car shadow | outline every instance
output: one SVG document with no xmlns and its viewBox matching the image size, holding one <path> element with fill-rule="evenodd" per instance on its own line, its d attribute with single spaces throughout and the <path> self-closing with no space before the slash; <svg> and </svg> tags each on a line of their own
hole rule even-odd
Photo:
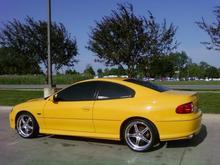
<svg viewBox="0 0 220 165">
<path fill-rule="evenodd" d="M 194 147 L 200 144 L 204 141 L 207 136 L 207 129 L 205 125 L 202 125 L 200 132 L 196 136 L 191 139 L 183 140 L 179 140 L 164 142 L 159 142 L 156 144 L 149 150 L 146 152 L 152 152 L 160 149 L 166 146 L 166 148 L 179 148 L 190 147 Z M 81 137 L 70 136 L 60 135 L 40 135 L 39 138 L 44 137 L 56 139 L 59 139 L 73 141 L 90 142 L 89 143 L 91 142 L 103 145 L 104 146 L 109 146 L 109 144 L 118 145 L 124 145 L 124 143 L 120 141 L 111 140 L 97 139 Z"/>
<path fill-rule="evenodd" d="M 50 137 L 48 138 L 60 139 L 74 141 L 79 141 L 90 142 L 99 143 L 106 144 L 110 144 L 123 145 L 123 143 L 119 141 L 111 140 L 100 139 L 96 139 L 84 137 L 67 136 L 63 135 L 51 135 L 47 137 Z"/>
</svg>

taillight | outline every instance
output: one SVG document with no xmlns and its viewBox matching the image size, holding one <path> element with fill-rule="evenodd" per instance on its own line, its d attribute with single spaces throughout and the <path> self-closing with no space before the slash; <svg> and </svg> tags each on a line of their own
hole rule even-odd
<svg viewBox="0 0 220 165">
<path fill-rule="evenodd" d="M 178 106 L 176 109 L 176 113 L 181 114 L 185 114 L 193 112 L 193 103 L 191 102 L 189 103 L 183 104 Z"/>
</svg>

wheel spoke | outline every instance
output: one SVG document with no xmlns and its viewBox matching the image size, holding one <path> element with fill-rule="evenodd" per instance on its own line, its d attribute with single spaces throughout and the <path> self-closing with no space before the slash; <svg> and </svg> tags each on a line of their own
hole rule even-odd
<svg viewBox="0 0 220 165">
<path fill-rule="evenodd" d="M 141 139 L 142 140 L 147 143 L 149 143 L 149 141 L 146 137 L 142 136 Z"/>
<path fill-rule="evenodd" d="M 27 125 L 26 127 L 30 130 L 34 129 L 33 128 L 33 126 Z"/>
<path fill-rule="evenodd" d="M 128 133 L 127 135 L 128 137 L 132 137 L 136 138 L 136 134 L 132 134 Z"/>
<path fill-rule="evenodd" d="M 136 133 L 140 132 L 139 131 L 137 124 L 134 124 L 134 128 Z"/>
<path fill-rule="evenodd" d="M 22 124 L 25 124 L 26 123 L 23 117 L 21 120 Z"/>
<path fill-rule="evenodd" d="M 26 122 L 27 125 L 31 120 L 31 118 L 28 118 L 28 120 Z"/>
<path fill-rule="evenodd" d="M 136 137 L 136 140 L 135 145 L 139 146 L 140 140 L 142 140 L 138 137 Z"/>
<path fill-rule="evenodd" d="M 146 133 L 149 129 L 147 126 L 146 128 L 144 128 L 141 132 L 142 134 Z"/>
</svg>

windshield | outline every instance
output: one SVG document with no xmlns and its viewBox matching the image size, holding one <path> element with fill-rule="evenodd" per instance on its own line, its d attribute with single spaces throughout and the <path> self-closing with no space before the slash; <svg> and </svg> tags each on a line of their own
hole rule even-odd
<svg viewBox="0 0 220 165">
<path fill-rule="evenodd" d="M 159 92 L 162 92 L 170 90 L 168 87 L 160 86 L 155 84 L 148 81 L 146 81 L 135 79 L 125 79 L 124 81 L 130 82 L 136 84 L 149 88 Z"/>
</svg>

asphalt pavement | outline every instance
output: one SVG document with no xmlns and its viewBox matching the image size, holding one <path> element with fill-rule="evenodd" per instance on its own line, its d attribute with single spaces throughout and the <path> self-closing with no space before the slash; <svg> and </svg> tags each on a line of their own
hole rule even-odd
<svg viewBox="0 0 220 165">
<path fill-rule="evenodd" d="M 0 107 L 0 164 L 5 165 L 61 165 L 84 165 L 100 165 L 104 164 L 109 165 L 122 165 L 126 164 L 145 165 L 215 165 L 219 164 L 220 160 L 220 115 L 206 114 L 203 117 L 203 124 L 202 129 L 198 136 L 191 140 L 182 140 L 162 143 L 154 147 L 152 151 L 141 153 L 135 152 L 129 149 L 127 146 L 116 141 L 98 140 L 86 138 L 81 138 L 64 136 L 42 135 L 37 138 L 31 139 L 24 139 L 19 136 L 16 131 L 9 128 L 8 114 L 9 114 L 11 107 Z"/>
</svg>

